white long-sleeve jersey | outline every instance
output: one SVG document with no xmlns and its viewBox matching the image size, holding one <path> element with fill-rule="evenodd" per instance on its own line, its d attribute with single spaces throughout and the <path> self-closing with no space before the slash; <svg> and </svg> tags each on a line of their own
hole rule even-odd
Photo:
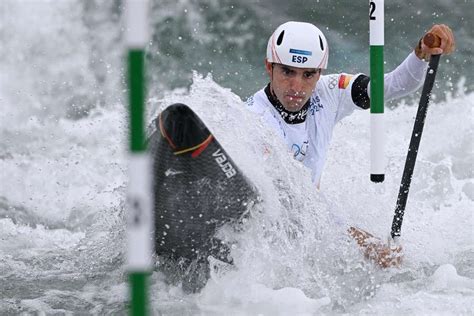
<svg viewBox="0 0 474 316">
<path fill-rule="evenodd" d="M 322 171 L 331 139 L 334 126 L 343 118 L 351 114 L 356 108 L 363 109 L 369 108 L 370 82 L 368 77 L 362 74 L 352 75 L 343 73 L 321 76 L 310 99 L 303 109 L 297 112 L 287 112 L 278 101 L 273 98 L 269 90 L 269 86 L 260 90 L 247 100 L 248 109 L 262 116 L 263 120 L 285 140 L 289 148 L 293 153 L 295 158 L 311 169 L 313 182 L 319 184 Z M 395 70 L 384 75 L 384 92 L 385 100 L 395 99 L 409 94 L 417 90 L 422 84 L 427 67 L 427 63 L 417 58 L 415 54 L 411 53 Z"/>
</svg>

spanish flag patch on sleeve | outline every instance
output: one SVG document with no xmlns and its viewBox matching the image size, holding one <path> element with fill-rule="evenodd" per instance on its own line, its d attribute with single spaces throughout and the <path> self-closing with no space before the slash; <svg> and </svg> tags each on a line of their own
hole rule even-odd
<svg viewBox="0 0 474 316">
<path fill-rule="evenodd" d="M 349 84 L 352 77 L 351 75 L 347 75 L 342 74 L 339 78 L 338 85 L 339 89 L 346 89 Z"/>
</svg>

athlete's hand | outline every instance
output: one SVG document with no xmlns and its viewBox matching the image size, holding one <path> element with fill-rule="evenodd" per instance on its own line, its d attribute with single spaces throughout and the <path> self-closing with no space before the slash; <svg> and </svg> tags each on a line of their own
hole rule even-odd
<svg viewBox="0 0 474 316">
<path fill-rule="evenodd" d="M 442 54 L 449 54 L 453 52 L 455 48 L 455 41 L 453 33 L 451 29 L 447 25 L 441 24 L 437 24 L 432 27 L 422 38 L 415 49 L 415 53 L 418 58 L 422 59 L 429 60 L 431 55 Z M 425 38 L 427 34 L 435 35 L 432 41 L 427 42 Z"/>
<path fill-rule="evenodd" d="M 365 257 L 375 262 L 383 268 L 394 267 L 398 267 L 401 265 L 403 257 L 402 247 L 400 245 L 394 246 L 387 245 L 383 243 L 380 239 L 375 237 L 371 234 L 367 232 L 357 228 L 351 227 L 348 231 L 351 236 L 355 239 L 359 246 L 363 249 Z"/>
</svg>

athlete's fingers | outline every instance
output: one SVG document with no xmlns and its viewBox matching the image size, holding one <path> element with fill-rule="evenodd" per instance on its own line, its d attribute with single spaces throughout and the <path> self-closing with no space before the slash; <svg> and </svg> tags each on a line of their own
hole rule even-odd
<svg viewBox="0 0 474 316">
<path fill-rule="evenodd" d="M 439 25 L 436 30 L 438 31 L 435 34 L 440 38 L 441 42 L 440 48 L 443 49 L 443 52 L 446 52 L 446 50 L 450 42 L 449 34 L 446 29 L 448 27 L 445 25 Z"/>
<path fill-rule="evenodd" d="M 422 43 L 422 52 L 426 55 L 434 55 L 441 54 L 443 53 L 443 49 L 441 47 L 437 47 L 431 48 L 426 45 L 427 44 Z"/>
<path fill-rule="evenodd" d="M 447 25 L 441 24 L 437 24 L 432 27 L 428 32 L 433 34 L 440 39 L 440 43 L 439 47 L 441 51 L 437 48 L 432 48 L 426 47 L 426 49 L 423 49 L 424 52 L 431 55 L 434 54 L 442 54 L 440 53 L 448 54 L 453 53 L 455 45 L 454 36 L 452 30 Z"/>
<path fill-rule="evenodd" d="M 452 53 L 455 49 L 455 42 L 454 35 L 451 29 L 447 26 L 446 25 L 446 30 L 448 37 L 448 44 L 446 48 L 445 53 L 448 54 Z"/>
</svg>

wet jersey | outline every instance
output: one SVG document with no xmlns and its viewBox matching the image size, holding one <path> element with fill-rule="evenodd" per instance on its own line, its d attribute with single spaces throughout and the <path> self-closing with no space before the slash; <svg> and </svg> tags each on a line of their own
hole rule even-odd
<svg viewBox="0 0 474 316">
<path fill-rule="evenodd" d="M 349 115 L 357 108 L 362 109 L 369 108 L 370 78 L 362 74 L 352 75 L 343 73 L 321 76 L 309 101 L 297 112 L 287 112 L 270 91 L 270 86 L 260 90 L 247 100 L 248 109 L 260 115 L 270 128 L 283 138 L 296 159 L 312 170 L 312 178 L 315 183 L 319 182 L 334 128 L 337 122 Z M 411 53 L 395 70 L 384 76 L 384 88 L 385 100 L 401 97 L 413 92 L 421 86 L 427 66 L 426 62 L 418 59 L 415 54 Z"/>
</svg>

